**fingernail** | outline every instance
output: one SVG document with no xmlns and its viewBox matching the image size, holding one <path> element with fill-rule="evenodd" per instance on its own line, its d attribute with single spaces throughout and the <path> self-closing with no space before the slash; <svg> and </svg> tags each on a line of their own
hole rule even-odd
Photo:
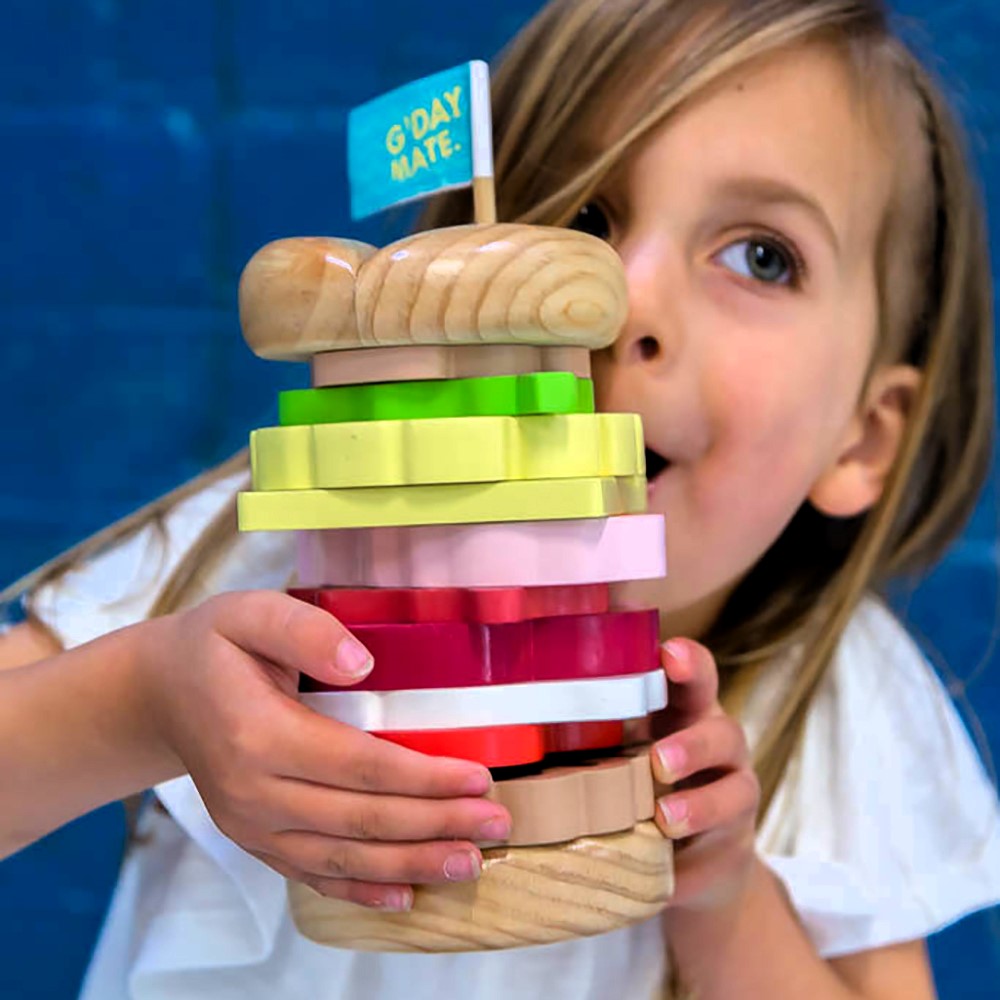
<svg viewBox="0 0 1000 1000">
<path fill-rule="evenodd" d="M 412 891 L 391 889 L 386 891 L 382 897 L 374 901 L 373 905 L 379 909 L 394 912 L 405 912 L 411 909 L 413 900 Z"/>
<path fill-rule="evenodd" d="M 511 833 L 511 824 L 508 818 L 501 816 L 494 816 L 483 823 L 479 829 L 477 839 L 489 841 L 499 841 L 508 839 Z"/>
<path fill-rule="evenodd" d="M 685 836 L 689 814 L 689 808 L 686 799 L 670 797 L 672 798 L 661 799 L 657 804 L 666 825 L 669 829 L 672 836 Z"/>
<path fill-rule="evenodd" d="M 667 742 L 658 745 L 656 750 L 666 782 L 671 783 L 677 781 L 682 773 L 687 762 L 687 754 L 683 747 L 675 743 Z"/>
<path fill-rule="evenodd" d="M 682 663 L 686 662 L 687 658 L 686 652 L 686 648 L 683 643 L 675 640 L 668 640 L 662 644 L 662 649 L 677 662 Z"/>
<path fill-rule="evenodd" d="M 463 851 L 449 856 L 446 860 L 444 866 L 444 873 L 447 881 L 467 881 L 477 879 L 481 871 L 480 859 L 477 855 L 469 851 Z"/>
<path fill-rule="evenodd" d="M 352 679 L 360 679 L 366 676 L 371 672 L 373 665 L 373 658 L 369 651 L 359 642 L 351 636 L 344 636 L 338 644 L 335 655 L 336 663 L 341 672 Z"/>
<path fill-rule="evenodd" d="M 479 796 L 483 795 L 489 791 L 493 784 L 492 776 L 489 771 L 483 770 L 469 773 L 463 783 L 463 794 L 474 796 Z"/>
</svg>

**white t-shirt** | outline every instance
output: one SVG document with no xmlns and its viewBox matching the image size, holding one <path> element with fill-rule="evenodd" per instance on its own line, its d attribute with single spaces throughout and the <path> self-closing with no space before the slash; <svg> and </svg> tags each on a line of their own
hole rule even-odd
<svg viewBox="0 0 1000 1000">
<path fill-rule="evenodd" d="M 820 955 L 831 957 L 925 936 L 974 910 L 1000 902 L 1000 811 L 993 788 L 945 691 L 908 635 L 882 604 L 869 599 L 856 612 L 809 714 L 802 743 L 759 833 L 758 851 L 782 879 Z M 372 954 L 320 947 L 297 935 L 287 910 L 284 881 L 217 831 L 189 778 L 180 778 L 156 789 L 169 815 L 150 810 L 144 818 L 145 836 L 129 855 L 83 990 L 83 1000 L 348 1000 L 436 1000 L 460 989 L 465 1000 L 500 1000 L 516 984 L 519 1000 L 604 1000 L 611 995 L 638 999 L 659 996 L 667 958 L 657 919 L 601 936 L 512 951 L 448 955 Z M 247 481 L 243 472 L 186 499 L 167 517 L 165 552 L 152 528 L 119 545 L 37 594 L 31 606 L 68 648 L 145 617 L 167 575 L 207 523 Z M 286 587 L 295 556 L 289 533 L 243 535 L 226 557 L 208 569 L 193 600 L 224 590 Z M 744 724 L 753 745 L 792 664 L 772 669 L 746 706 Z"/>
</svg>

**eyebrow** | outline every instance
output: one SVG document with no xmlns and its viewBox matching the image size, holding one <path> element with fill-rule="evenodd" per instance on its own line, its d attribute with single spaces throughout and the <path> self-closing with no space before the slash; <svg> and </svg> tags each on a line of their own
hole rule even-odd
<svg viewBox="0 0 1000 1000">
<path fill-rule="evenodd" d="M 840 242 L 833 225 L 820 203 L 815 198 L 793 186 L 772 178 L 758 177 L 728 179 L 720 185 L 720 195 L 743 200 L 750 200 L 775 205 L 791 205 L 804 209 L 821 227 L 832 244 L 835 251 L 840 252 Z"/>
</svg>

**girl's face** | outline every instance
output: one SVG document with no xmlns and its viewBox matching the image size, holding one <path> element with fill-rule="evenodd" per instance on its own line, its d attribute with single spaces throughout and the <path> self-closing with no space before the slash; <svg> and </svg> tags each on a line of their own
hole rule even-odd
<svg viewBox="0 0 1000 1000">
<path fill-rule="evenodd" d="M 599 233 L 607 219 L 607 235 L 624 261 L 631 309 L 617 343 L 593 358 L 599 409 L 638 412 L 643 420 L 649 465 L 649 510 L 666 514 L 669 574 L 666 580 L 627 584 L 618 593 L 623 602 L 659 605 L 665 634 L 700 635 L 712 621 L 736 583 L 773 543 L 817 483 L 857 444 L 859 403 L 877 332 L 876 247 L 893 180 L 890 158 L 863 112 L 842 59 L 824 47 L 809 44 L 741 68 L 667 122 L 582 213 L 577 225 Z"/>
</svg>

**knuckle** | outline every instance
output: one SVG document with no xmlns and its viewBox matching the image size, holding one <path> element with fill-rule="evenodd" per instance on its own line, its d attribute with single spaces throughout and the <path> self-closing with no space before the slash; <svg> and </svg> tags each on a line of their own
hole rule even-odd
<svg viewBox="0 0 1000 1000">
<path fill-rule="evenodd" d="M 447 807 L 440 809 L 434 809 L 430 812 L 428 839 L 435 840 L 453 838 L 474 830 L 479 824 L 460 807 Z"/>
<path fill-rule="evenodd" d="M 348 837 L 361 841 L 374 840 L 380 839 L 385 825 L 381 816 L 375 807 L 368 805 L 362 805 L 357 808 L 347 820 Z"/>
<path fill-rule="evenodd" d="M 280 623 L 279 628 L 290 648 L 306 655 L 320 655 L 322 650 L 331 655 L 346 631 L 339 621 L 332 615 L 302 600 L 286 595 L 280 595 L 284 600 L 280 608 L 275 609 L 276 617 Z"/>
<path fill-rule="evenodd" d="M 191 618 L 196 620 L 200 617 L 204 617 L 210 622 L 214 621 L 219 614 L 221 610 L 225 609 L 232 600 L 232 594 L 225 593 L 212 595 L 198 605 L 189 612 Z"/>
<path fill-rule="evenodd" d="M 352 863 L 351 850 L 347 844 L 339 844 L 327 850 L 322 863 L 322 870 L 327 877 L 338 878 L 345 878 L 349 877 L 353 867 Z"/>
<path fill-rule="evenodd" d="M 360 789 L 366 791 L 377 791 L 381 789 L 383 782 L 383 770 L 379 761 L 368 754 L 359 758 L 355 763 L 353 771 L 354 780 Z"/>
<path fill-rule="evenodd" d="M 710 741 L 703 728 L 693 727 L 679 737 L 689 761 L 688 770 L 701 768 L 710 762 Z"/>
<path fill-rule="evenodd" d="M 440 856 L 439 851 L 432 849 L 422 849 L 410 852 L 405 856 L 398 859 L 399 876 L 401 881 L 417 883 L 428 883 L 441 880 L 444 869 L 444 858 Z"/>
<path fill-rule="evenodd" d="M 436 803 L 422 812 L 420 825 L 424 840 L 444 840 L 463 835 L 467 828 L 472 829 L 473 825 L 471 819 L 460 806 L 454 807 Z"/>
<path fill-rule="evenodd" d="M 293 645 L 297 645 L 303 640 L 303 633 L 307 631 L 312 620 L 310 612 L 310 605 L 295 598 L 288 597 L 277 610 L 278 626 L 280 630 L 290 641 Z"/>
<path fill-rule="evenodd" d="M 237 593 L 224 593 L 211 596 L 197 607 L 192 613 L 194 620 L 207 630 L 210 636 L 221 639 L 222 635 L 219 628 L 224 628 L 225 621 L 233 615 L 240 611 L 240 602 L 244 595 Z"/>
</svg>

